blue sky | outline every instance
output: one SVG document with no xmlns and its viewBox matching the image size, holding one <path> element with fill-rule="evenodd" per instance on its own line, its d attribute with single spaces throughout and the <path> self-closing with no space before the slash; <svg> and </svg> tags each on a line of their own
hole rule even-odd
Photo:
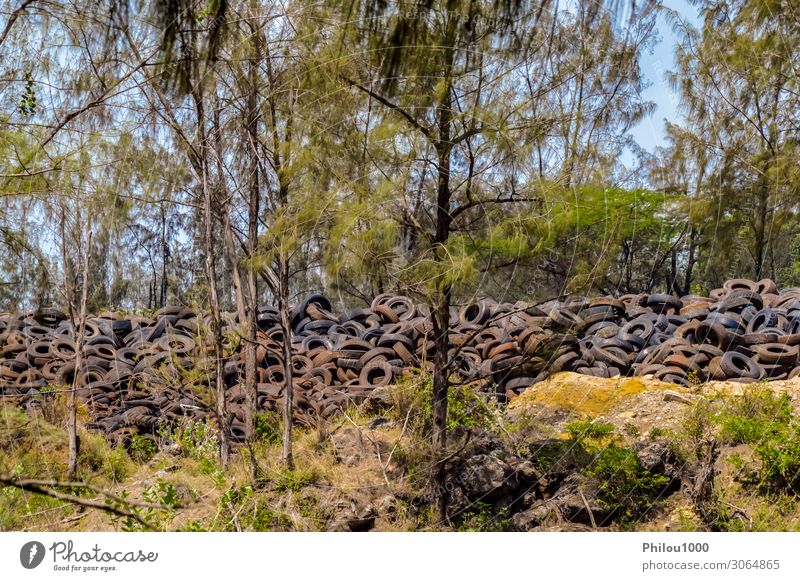
<svg viewBox="0 0 800 581">
<path fill-rule="evenodd" d="M 679 102 L 678 96 L 671 90 L 665 79 L 665 71 L 674 70 L 674 49 L 677 39 L 670 25 L 665 20 L 663 16 L 659 16 L 657 24 L 659 42 L 655 45 L 651 54 L 647 52 L 641 55 L 640 65 L 646 77 L 650 83 L 650 87 L 643 93 L 643 99 L 656 102 L 657 107 L 653 114 L 641 122 L 632 132 L 635 139 L 642 147 L 651 152 L 659 145 L 664 145 L 664 119 L 675 122 L 682 118 L 678 110 Z M 686 0 L 664 0 L 663 5 L 675 11 L 695 25 L 699 25 L 698 10 Z"/>
</svg>

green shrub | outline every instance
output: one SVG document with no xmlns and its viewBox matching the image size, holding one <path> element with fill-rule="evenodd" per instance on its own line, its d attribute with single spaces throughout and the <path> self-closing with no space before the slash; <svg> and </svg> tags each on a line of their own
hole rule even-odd
<svg viewBox="0 0 800 581">
<path fill-rule="evenodd" d="M 254 428 L 255 434 L 258 439 L 266 444 L 276 444 L 282 441 L 282 428 L 281 417 L 278 412 L 273 411 L 255 414 Z"/>
<path fill-rule="evenodd" d="M 472 507 L 463 514 L 458 530 L 465 532 L 506 532 L 515 530 L 509 516 L 507 508 L 495 512 L 490 504 L 478 501 Z"/>
<path fill-rule="evenodd" d="M 614 426 L 609 423 L 595 422 L 581 420 L 572 422 L 566 425 L 565 430 L 575 441 L 581 444 L 585 444 L 588 442 L 602 442 L 612 437 L 614 433 Z"/>
<path fill-rule="evenodd" d="M 755 444 L 764 440 L 774 439 L 785 433 L 792 416 L 791 407 L 791 401 L 788 394 L 776 395 L 769 389 L 758 385 L 746 389 L 740 397 L 730 399 L 724 409 L 717 415 L 716 420 L 721 429 L 721 437 L 726 441 L 732 444 Z"/>
<path fill-rule="evenodd" d="M 183 456 L 191 458 L 199 462 L 201 471 L 206 474 L 215 475 L 219 472 L 218 454 L 219 450 L 219 441 L 216 429 L 203 421 L 198 422 L 187 420 L 172 429 L 163 426 L 158 433 L 161 438 L 178 446 Z"/>
<path fill-rule="evenodd" d="M 755 453 L 761 464 L 760 477 L 761 481 L 760 486 L 763 490 L 771 492 L 786 492 L 794 496 L 798 496 L 800 489 L 800 425 L 794 424 L 783 433 L 770 439 L 762 440 L 755 448 Z"/>
<path fill-rule="evenodd" d="M 246 527 L 258 532 L 277 531 L 283 531 L 292 530 L 293 526 L 293 520 L 287 515 L 275 510 L 264 502 L 258 502 L 251 521 Z"/>
<path fill-rule="evenodd" d="M 274 485 L 274 489 L 278 492 L 288 491 L 297 492 L 319 480 L 317 473 L 308 471 L 294 470 L 288 470 L 275 474 L 272 478 Z"/>
<path fill-rule="evenodd" d="M 102 470 L 104 475 L 113 482 L 118 483 L 122 482 L 132 471 L 132 467 L 130 463 L 130 459 L 127 453 L 123 447 L 117 446 L 108 451 L 103 460 Z"/>
<path fill-rule="evenodd" d="M 391 392 L 392 408 L 399 421 L 405 422 L 405 417 L 409 417 L 410 425 L 415 432 L 425 435 L 432 433 L 433 383 L 432 374 L 414 369 L 407 375 L 399 377 Z M 448 391 L 447 431 L 459 428 L 472 428 L 487 429 L 495 424 L 497 415 L 493 406 L 480 396 L 471 385 L 452 385 Z"/>
<path fill-rule="evenodd" d="M 133 460 L 139 463 L 147 463 L 156 453 L 158 448 L 155 442 L 150 438 L 134 435 L 131 439 L 129 445 L 129 454 Z"/>
<path fill-rule="evenodd" d="M 592 465 L 584 472 L 598 481 L 599 499 L 602 505 L 616 514 L 624 524 L 632 522 L 643 516 L 654 507 L 670 482 L 669 478 L 661 474 L 654 474 L 643 468 L 635 451 L 612 444 L 602 450 Z"/>
</svg>

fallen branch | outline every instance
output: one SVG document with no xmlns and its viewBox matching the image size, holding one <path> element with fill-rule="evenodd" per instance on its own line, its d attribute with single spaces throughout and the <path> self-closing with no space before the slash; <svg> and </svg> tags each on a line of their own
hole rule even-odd
<svg viewBox="0 0 800 581">
<path fill-rule="evenodd" d="M 101 510 L 119 516 L 133 519 L 149 530 L 153 530 L 153 526 L 139 515 L 125 507 L 130 505 L 153 508 L 164 508 L 159 505 L 133 503 L 114 494 L 89 484 L 69 481 L 65 482 L 50 480 L 22 479 L 0 474 L 0 484 L 47 496 L 81 506 Z M 76 488 L 84 488 L 105 496 L 107 500 L 115 501 L 117 505 L 84 498 L 53 490 L 57 487 Z"/>
</svg>

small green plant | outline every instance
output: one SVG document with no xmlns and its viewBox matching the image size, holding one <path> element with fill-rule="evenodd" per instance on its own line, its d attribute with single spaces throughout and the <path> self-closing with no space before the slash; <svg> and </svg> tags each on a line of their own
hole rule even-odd
<svg viewBox="0 0 800 581">
<path fill-rule="evenodd" d="M 598 480 L 599 502 L 613 513 L 617 514 L 623 525 L 630 524 L 643 516 L 654 507 L 670 483 L 670 479 L 662 474 L 654 474 L 643 468 L 635 451 L 612 444 L 600 452 L 593 464 L 586 469 L 586 474 Z"/>
<path fill-rule="evenodd" d="M 199 462 L 201 471 L 206 474 L 215 475 L 219 472 L 218 456 L 219 442 L 216 430 L 207 423 L 202 421 L 198 422 L 187 420 L 172 429 L 165 427 L 161 427 L 158 432 L 164 443 L 177 445 L 182 455 L 193 459 Z"/>
<path fill-rule="evenodd" d="M 139 507 L 124 503 L 123 508 L 127 508 L 155 529 L 166 530 L 167 525 L 174 516 L 179 506 L 177 492 L 174 485 L 158 477 L 155 482 L 146 489 L 143 494 L 144 500 L 153 506 Z M 115 522 L 121 522 L 121 527 L 124 532 L 133 532 L 143 530 L 142 524 L 132 517 L 126 517 L 122 519 L 114 517 Z M 127 490 L 118 495 L 125 501 L 128 497 Z"/>
<path fill-rule="evenodd" d="M 505 532 L 515 530 L 509 516 L 507 508 L 495 512 L 490 504 L 482 502 L 476 502 L 471 508 L 464 513 L 460 524 L 457 530 L 465 532 Z"/>
<path fill-rule="evenodd" d="M 103 460 L 102 469 L 104 475 L 113 482 L 118 483 L 123 481 L 131 472 L 133 468 L 128 455 L 124 448 L 120 445 L 115 447 L 108 451 Z"/>
<path fill-rule="evenodd" d="M 641 431 L 639 427 L 634 424 L 630 422 L 626 422 L 623 427 L 623 431 L 629 436 L 633 438 L 637 438 L 641 435 Z"/>
<path fill-rule="evenodd" d="M 254 425 L 255 434 L 258 439 L 264 443 L 270 445 L 279 443 L 282 438 L 281 416 L 277 411 L 265 412 L 256 414 Z"/>
<path fill-rule="evenodd" d="M 248 528 L 252 528 L 255 532 L 280 531 L 287 531 L 293 529 L 293 522 L 289 515 L 278 511 L 271 507 L 266 502 L 257 502 L 253 516 Z"/>
<path fill-rule="evenodd" d="M 184 528 L 184 532 L 209 532 L 202 524 L 195 520 L 193 520 Z"/>
<path fill-rule="evenodd" d="M 581 445 L 589 443 L 601 443 L 611 438 L 614 433 L 614 427 L 611 423 L 594 422 L 581 420 L 569 423 L 565 426 L 565 430 L 571 437 L 575 441 Z"/>
<path fill-rule="evenodd" d="M 155 455 L 158 449 L 156 443 L 152 439 L 138 435 L 133 435 L 129 444 L 129 454 L 133 460 L 141 464 L 146 463 Z"/>
<path fill-rule="evenodd" d="M 413 371 L 407 375 L 400 377 L 391 392 L 392 408 L 399 421 L 404 422 L 407 415 L 410 419 L 412 428 L 418 433 L 426 435 L 432 432 L 432 404 L 433 382 L 431 373 L 419 371 Z M 497 422 L 498 414 L 497 410 L 477 393 L 472 385 L 461 385 L 453 384 L 448 391 L 448 407 L 447 430 L 453 430 L 459 428 L 473 428 L 486 429 L 491 427 Z"/>
<path fill-rule="evenodd" d="M 692 370 L 687 373 L 686 379 L 688 383 L 690 388 L 697 389 L 704 383 L 700 376 L 697 370 Z"/>
<path fill-rule="evenodd" d="M 705 439 L 714 430 L 714 418 L 710 403 L 707 399 L 701 398 L 697 402 L 689 411 L 683 422 L 683 431 L 691 442 L 691 447 L 696 447 L 695 444 Z"/>
<path fill-rule="evenodd" d="M 784 492 L 794 496 L 800 496 L 800 426 L 796 422 L 783 433 L 770 439 L 762 440 L 755 448 L 755 453 L 761 464 L 760 476 L 761 480 L 760 489 L 769 492 Z"/>
<path fill-rule="evenodd" d="M 776 395 L 768 388 L 758 385 L 745 390 L 740 397 L 731 399 L 723 411 L 718 414 L 716 421 L 720 425 L 722 438 L 726 441 L 733 444 L 756 444 L 765 440 L 775 439 L 786 431 L 792 416 L 791 409 L 791 402 L 788 394 Z"/>
<path fill-rule="evenodd" d="M 253 530 L 259 532 L 279 530 L 292 530 L 293 522 L 289 516 L 277 510 L 257 495 L 251 486 L 243 487 L 232 487 L 224 493 L 220 501 L 221 512 L 229 515 L 226 525 L 226 529 L 231 530 L 237 525 L 243 530 Z"/>
<path fill-rule="evenodd" d="M 312 472 L 297 470 L 288 470 L 275 474 L 272 478 L 274 489 L 278 492 L 288 491 L 297 492 L 312 484 L 318 480 L 318 475 Z"/>
</svg>

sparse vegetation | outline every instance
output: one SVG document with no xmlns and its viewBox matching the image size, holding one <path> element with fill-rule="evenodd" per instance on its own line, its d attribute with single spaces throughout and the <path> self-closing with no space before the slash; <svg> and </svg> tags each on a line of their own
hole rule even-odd
<svg viewBox="0 0 800 581">
<path fill-rule="evenodd" d="M 251 448 L 241 448 L 225 471 L 219 467 L 216 434 L 212 423 L 185 422 L 172 429 L 161 428 L 155 438 L 131 438 L 126 445 L 111 446 L 102 436 L 81 430 L 80 478 L 118 494 L 152 529 L 193 531 L 344 530 L 375 518 L 380 530 L 441 530 L 490 531 L 515 530 L 514 515 L 521 507 L 497 505 L 484 499 L 470 503 L 449 523 L 440 522 L 427 494 L 431 462 L 427 375 L 409 376 L 387 392 L 388 403 L 382 407 L 354 407 L 330 425 L 296 430 L 296 467 L 288 471 L 282 463 L 278 415 L 265 414 L 256 419 L 258 437 Z M 711 395 L 684 409 L 684 419 L 677 425 L 642 428 L 638 420 L 574 419 L 546 426 L 535 415 L 506 420 L 505 412 L 461 386 L 451 392 L 453 432 L 463 437 L 452 444 L 456 455 L 469 440 L 466 434 L 493 434 L 505 447 L 500 456 L 513 452 L 528 461 L 548 481 L 560 481 L 572 474 L 594 509 L 597 526 L 627 529 L 645 528 L 668 513 L 675 497 L 674 528 L 680 530 L 797 530 L 797 475 L 800 470 L 800 439 L 796 414 L 789 397 L 760 384 L 742 387 L 742 395 Z M 0 470 L 6 473 L 59 479 L 66 469 L 67 438 L 62 428 L 40 415 L 31 417 L 8 405 L 2 409 L 0 443 L 8 453 L 0 456 Z M 132 519 L 79 510 L 65 502 L 7 487 L 0 489 L 1 529 L 93 529 L 142 530 L 146 528 Z M 661 472 L 644 469 L 635 444 L 673 450 L 690 473 L 710 441 L 717 441 L 722 450 L 712 498 L 698 509 L 677 489 L 678 483 Z M 348 465 L 342 445 L 360 445 L 357 464 Z M 250 469 L 251 450 L 260 469 L 254 481 Z M 92 490 L 70 489 L 70 493 L 94 499 Z M 549 509 L 548 523 L 557 522 L 559 512 Z M 340 439 L 347 429 L 352 437 Z"/>
</svg>

